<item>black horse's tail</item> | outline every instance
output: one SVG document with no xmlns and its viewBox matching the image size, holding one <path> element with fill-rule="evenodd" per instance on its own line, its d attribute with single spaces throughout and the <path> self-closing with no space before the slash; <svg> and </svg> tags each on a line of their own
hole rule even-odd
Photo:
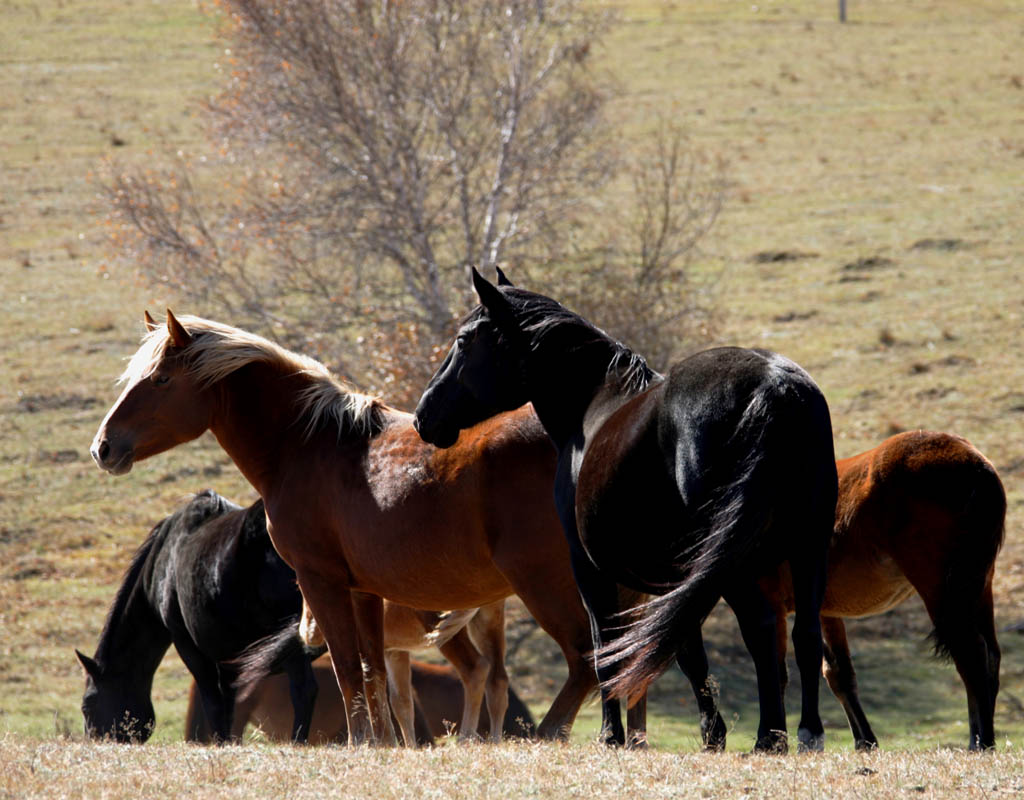
<svg viewBox="0 0 1024 800">
<path fill-rule="evenodd" d="M 312 660 L 327 652 L 326 645 L 311 647 L 307 646 L 299 635 L 299 619 L 293 619 L 279 631 L 254 643 L 231 663 L 239 670 L 234 686 L 238 691 L 238 701 L 246 700 L 259 683 L 271 675 L 283 672 L 288 662 L 299 655 L 303 655 Z"/>
<path fill-rule="evenodd" d="M 960 516 L 963 532 L 947 555 L 942 587 L 934 620 L 934 629 L 930 635 L 936 656 L 949 659 L 969 632 L 985 634 L 992 624 L 991 599 L 985 600 L 990 587 L 995 561 L 1003 543 L 1005 530 L 1006 498 L 1004 487 L 994 467 L 978 452 L 975 459 L 967 468 L 971 472 L 967 475 L 957 473 L 957 486 L 950 486 L 946 498 L 955 497 L 958 490 L 967 489 L 970 493 Z"/>
<path fill-rule="evenodd" d="M 615 696 L 634 702 L 670 666 L 680 648 L 722 592 L 729 574 L 741 579 L 740 570 L 750 571 L 753 556 L 763 553 L 765 558 L 781 557 L 781 552 L 772 552 L 762 537 L 771 519 L 771 502 L 778 471 L 773 459 L 767 457 L 767 441 L 768 395 L 759 391 L 752 399 L 733 435 L 733 442 L 742 443 L 741 472 L 729 483 L 720 488 L 701 510 L 704 531 L 698 542 L 680 553 L 673 561 L 686 576 L 681 583 L 666 593 L 627 613 L 636 620 L 619 636 L 597 651 L 598 666 L 615 668 L 615 675 L 604 686 Z"/>
</svg>

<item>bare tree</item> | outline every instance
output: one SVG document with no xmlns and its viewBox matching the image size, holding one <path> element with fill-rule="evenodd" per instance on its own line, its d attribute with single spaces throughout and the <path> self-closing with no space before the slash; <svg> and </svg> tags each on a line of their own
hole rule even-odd
<svg viewBox="0 0 1024 800">
<path fill-rule="evenodd" d="M 609 84 L 591 64 L 590 52 L 601 40 L 609 19 L 574 0 L 480 2 L 476 0 L 361 0 L 222 0 L 230 80 L 222 94 L 207 104 L 214 156 L 178 160 L 159 172 L 114 168 L 105 184 L 117 254 L 132 261 L 147 279 L 170 284 L 200 305 L 314 353 L 365 385 L 401 403 L 412 400 L 451 331 L 455 316 L 469 306 L 468 264 L 488 269 L 503 261 L 556 264 L 594 218 L 595 200 L 618 167 L 601 115 Z M 624 245 L 597 239 L 601 258 L 574 250 L 590 272 L 611 285 L 672 280 L 679 279 L 680 215 L 658 208 L 643 176 L 640 213 L 650 230 L 640 233 L 641 265 L 623 271 Z M 684 177 L 678 152 L 657 186 Z M 674 182 L 664 200 L 676 204 L 679 187 Z"/>
<path fill-rule="evenodd" d="M 716 295 L 723 268 L 705 263 L 695 266 L 699 243 L 714 226 L 726 195 L 725 165 L 721 158 L 708 155 L 692 145 L 680 127 L 664 122 L 647 138 L 635 142 L 622 169 L 630 190 L 606 195 L 593 217 L 602 223 L 587 236 L 588 245 L 575 250 L 576 269 L 562 273 L 560 294 L 585 316 L 647 358 L 652 367 L 662 369 L 687 352 L 706 342 L 713 334 L 720 308 Z"/>
</svg>

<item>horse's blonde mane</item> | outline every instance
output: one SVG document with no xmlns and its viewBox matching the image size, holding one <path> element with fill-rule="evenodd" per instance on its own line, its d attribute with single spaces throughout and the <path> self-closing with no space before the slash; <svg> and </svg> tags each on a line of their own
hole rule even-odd
<svg viewBox="0 0 1024 800">
<path fill-rule="evenodd" d="M 210 386 L 247 364 L 266 363 L 290 374 L 305 376 L 310 383 L 298 395 L 298 414 L 310 416 L 305 433 L 310 434 L 325 421 L 334 421 L 340 430 L 355 429 L 359 433 L 372 434 L 380 429 L 382 403 L 377 397 L 357 392 L 330 372 L 326 366 L 313 358 L 292 352 L 258 335 L 221 323 L 189 315 L 183 315 L 176 318 L 194 339 L 187 349 L 187 363 L 190 374 L 201 386 Z M 170 336 L 166 324 L 160 324 L 145 335 L 139 348 L 118 381 L 131 384 L 149 377 L 156 371 L 170 344 Z"/>
</svg>

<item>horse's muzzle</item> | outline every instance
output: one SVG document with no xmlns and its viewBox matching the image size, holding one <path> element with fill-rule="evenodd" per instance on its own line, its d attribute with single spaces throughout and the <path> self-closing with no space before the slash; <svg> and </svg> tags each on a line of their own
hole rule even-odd
<svg viewBox="0 0 1024 800">
<path fill-rule="evenodd" d="M 413 421 L 413 427 L 423 441 L 442 449 L 450 447 L 457 441 L 459 434 L 458 430 L 452 431 L 445 431 L 436 426 L 432 428 L 428 425 L 423 423 L 419 414 L 415 414 Z"/>
<path fill-rule="evenodd" d="M 132 469 L 134 458 L 132 447 L 119 446 L 110 439 L 97 437 L 93 442 L 89 452 L 98 466 L 109 473 L 115 475 L 120 475 L 128 473 Z"/>
</svg>

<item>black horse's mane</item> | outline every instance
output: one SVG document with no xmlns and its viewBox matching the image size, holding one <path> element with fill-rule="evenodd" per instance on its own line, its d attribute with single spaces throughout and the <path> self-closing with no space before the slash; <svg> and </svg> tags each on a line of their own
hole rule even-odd
<svg viewBox="0 0 1024 800">
<path fill-rule="evenodd" d="M 557 335 L 565 339 L 563 345 L 567 353 L 596 344 L 606 345 L 609 355 L 607 372 L 620 378 L 625 389 L 631 393 L 642 391 L 662 376 L 651 368 L 643 357 L 579 315 L 549 297 L 513 287 L 504 287 L 500 290 L 513 307 L 521 330 L 527 337 L 527 346 L 535 351 L 547 337 Z"/>
<path fill-rule="evenodd" d="M 205 520 L 223 513 L 235 507 L 232 503 L 211 490 L 204 490 L 193 497 L 190 502 L 153 526 L 143 542 L 134 553 L 106 617 L 99 640 L 100 644 L 95 659 L 101 666 L 105 665 L 107 644 L 110 639 L 108 635 L 113 625 L 122 619 L 135 591 L 140 590 L 141 577 L 149 562 L 150 557 L 164 541 L 170 532 L 180 525 L 188 531 L 194 530 Z"/>
</svg>

